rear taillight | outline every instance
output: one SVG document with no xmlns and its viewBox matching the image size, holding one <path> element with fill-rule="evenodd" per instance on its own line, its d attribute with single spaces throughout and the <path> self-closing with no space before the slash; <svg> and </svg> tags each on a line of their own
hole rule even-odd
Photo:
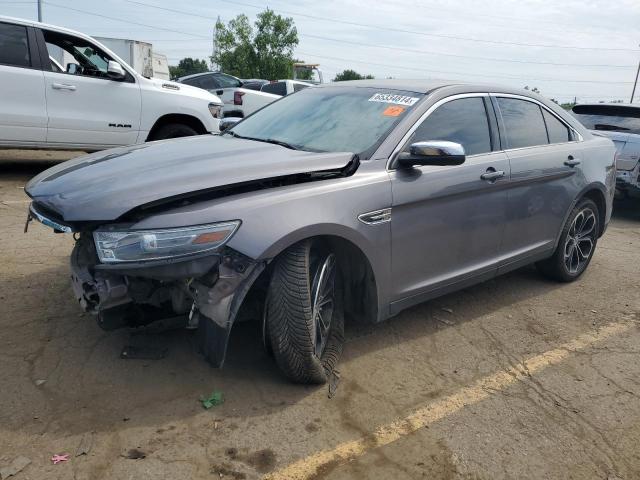
<svg viewBox="0 0 640 480">
<path fill-rule="evenodd" d="M 243 100 L 242 98 L 244 94 L 244 92 L 241 92 L 238 91 L 234 92 L 234 105 L 241 105 L 243 104 Z"/>
</svg>

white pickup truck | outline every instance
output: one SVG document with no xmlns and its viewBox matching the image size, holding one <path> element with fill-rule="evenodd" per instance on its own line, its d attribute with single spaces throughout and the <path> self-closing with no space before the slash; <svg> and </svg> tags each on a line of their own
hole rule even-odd
<svg viewBox="0 0 640 480">
<path fill-rule="evenodd" d="M 220 72 L 203 72 L 182 77 L 176 80 L 181 83 L 201 88 L 215 94 L 221 98 L 224 104 L 224 117 L 238 117 L 243 118 L 266 105 L 282 97 L 313 85 L 312 83 L 293 80 L 281 80 L 264 84 L 260 91 L 243 87 L 243 81 L 233 76 Z"/>
<path fill-rule="evenodd" d="M 200 134 L 219 131 L 219 122 L 222 115 L 222 102 L 217 96 L 200 89 L 164 80 L 143 77 L 114 53 L 91 37 L 75 31 L 31 21 L 0 16 L 0 147 L 78 149 L 91 151 L 161 139 Z M 74 60 L 64 66 L 53 60 L 62 56 Z"/>
</svg>

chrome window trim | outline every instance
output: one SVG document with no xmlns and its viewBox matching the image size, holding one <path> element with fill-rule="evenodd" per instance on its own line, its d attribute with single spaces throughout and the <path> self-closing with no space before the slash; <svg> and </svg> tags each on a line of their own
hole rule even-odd
<svg viewBox="0 0 640 480">
<path fill-rule="evenodd" d="M 569 129 L 577 140 L 566 141 L 568 142 L 548 143 L 547 145 L 561 145 L 571 143 L 575 143 L 583 141 L 584 139 L 580 133 L 572 126 L 541 102 L 531 97 L 522 95 L 490 92 L 488 95 L 495 98 L 501 97 L 506 98 L 512 98 L 531 102 L 536 104 L 545 110 Z M 526 148 L 531 148 L 542 147 L 543 145 L 533 145 L 533 146 L 513 148 L 511 149 L 504 149 L 504 151 L 520 150 Z"/>
<path fill-rule="evenodd" d="M 442 105 L 451 101 L 463 98 L 486 97 L 500 97 L 513 98 L 531 102 L 540 106 L 557 119 L 573 133 L 575 139 L 567 142 L 553 143 L 523 147 L 502 149 L 475 155 L 469 155 L 468 158 L 472 158 L 478 155 L 485 155 L 493 153 L 515 151 L 548 146 L 569 144 L 582 142 L 584 139 L 582 135 L 563 119 L 541 102 L 531 97 L 515 94 L 491 92 L 471 93 L 457 94 L 441 99 L 428 108 L 405 134 L 387 159 L 386 170 L 391 171 L 396 170 L 390 168 L 391 161 L 394 157 L 402 148 L 411 136 L 430 114 Z"/>
<path fill-rule="evenodd" d="M 489 97 L 489 92 L 484 92 L 480 93 L 471 93 L 457 94 L 441 99 L 428 108 L 405 134 L 393 150 L 391 154 L 387 159 L 386 170 L 391 171 L 396 170 L 389 168 L 392 160 L 405 144 L 409 138 L 432 112 L 442 105 L 451 101 L 464 98 L 485 97 Z M 477 155 L 484 155 L 496 152 L 492 151 Z M 472 157 L 476 155 L 470 155 L 468 158 Z M 488 117 L 487 120 L 489 122 Z"/>
</svg>

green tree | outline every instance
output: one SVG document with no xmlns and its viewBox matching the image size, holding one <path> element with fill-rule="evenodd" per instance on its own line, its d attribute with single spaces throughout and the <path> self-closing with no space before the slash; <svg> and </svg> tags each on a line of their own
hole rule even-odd
<svg viewBox="0 0 640 480">
<path fill-rule="evenodd" d="M 188 57 L 180 60 L 177 66 L 169 66 L 170 76 L 173 79 L 192 74 L 204 72 L 210 70 L 205 60 L 195 59 Z"/>
<path fill-rule="evenodd" d="M 342 81 L 355 80 L 370 79 L 374 79 L 374 76 L 368 74 L 366 75 L 362 75 L 355 71 L 350 69 L 347 69 L 342 72 L 337 74 L 333 81 L 335 82 Z"/>
<path fill-rule="evenodd" d="M 243 78 L 259 78 L 274 80 L 292 77 L 293 51 L 298 43 L 297 29 L 292 18 L 285 17 L 275 14 L 272 10 L 268 9 L 258 14 L 253 27 L 246 15 L 242 14 L 233 19 L 226 25 L 220 20 L 216 22 L 215 39 L 217 47 L 215 54 L 210 58 L 223 72 Z"/>
</svg>

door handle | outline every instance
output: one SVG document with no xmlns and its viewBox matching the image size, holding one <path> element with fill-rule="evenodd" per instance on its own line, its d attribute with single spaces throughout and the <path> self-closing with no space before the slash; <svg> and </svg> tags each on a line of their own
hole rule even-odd
<svg viewBox="0 0 640 480">
<path fill-rule="evenodd" d="M 567 159 L 564 163 L 564 165 L 571 167 L 574 167 L 580 164 L 582 162 L 578 159 L 576 159 L 571 155 L 569 155 Z"/>
<path fill-rule="evenodd" d="M 483 180 L 489 181 L 493 181 L 497 180 L 497 179 L 505 176 L 505 172 L 503 171 L 497 171 L 491 167 L 492 168 L 488 169 L 486 173 L 482 174 L 480 178 Z"/>
<path fill-rule="evenodd" d="M 75 91 L 77 86 L 68 84 L 53 83 L 52 86 L 53 89 L 62 90 L 66 90 Z"/>
</svg>

